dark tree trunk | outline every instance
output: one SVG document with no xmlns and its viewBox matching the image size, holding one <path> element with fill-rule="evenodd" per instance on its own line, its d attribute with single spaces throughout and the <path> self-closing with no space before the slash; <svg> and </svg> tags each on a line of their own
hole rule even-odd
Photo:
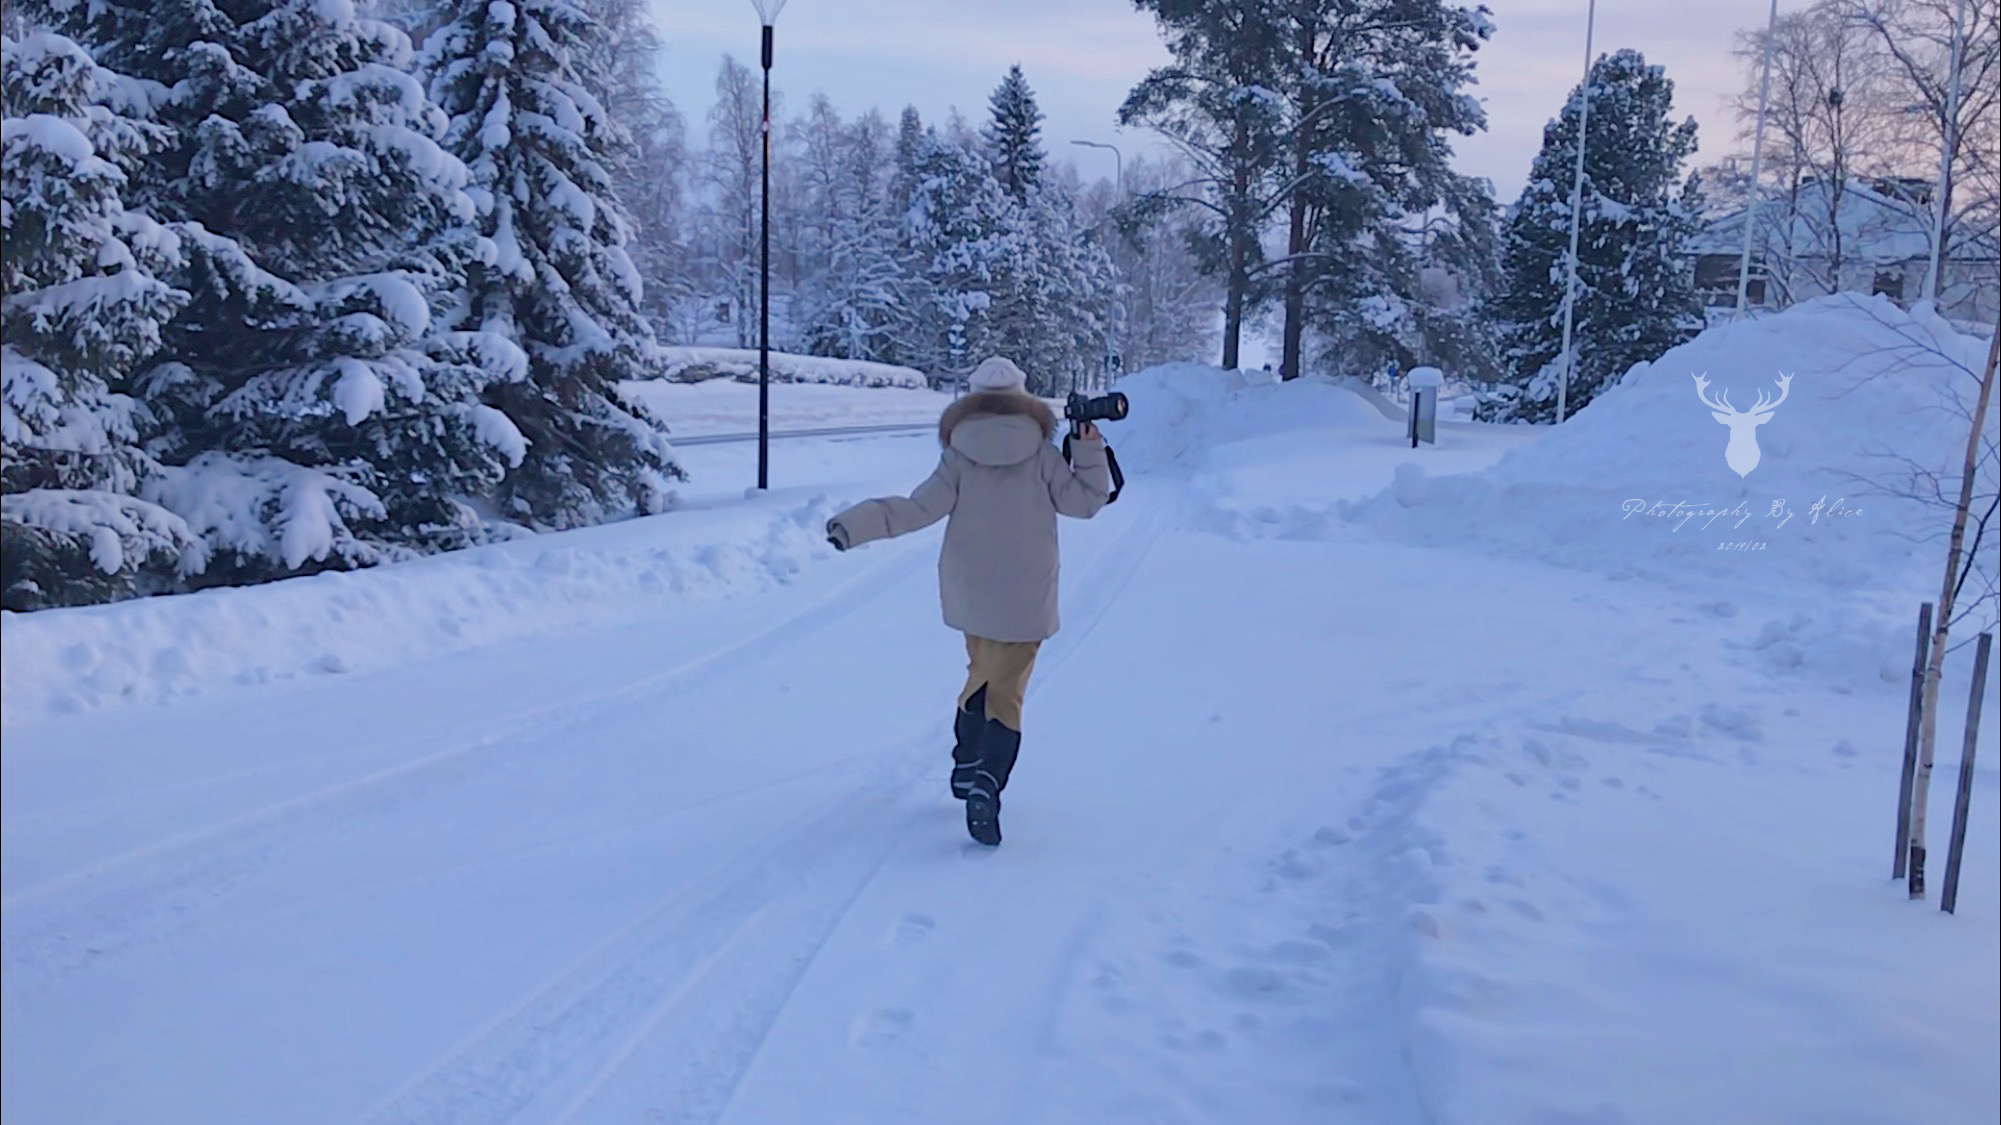
<svg viewBox="0 0 2001 1125">
<path fill-rule="evenodd" d="M 1294 140 L 1294 182 L 1290 193 L 1287 277 L 1285 290 L 1281 377 L 1287 381 L 1301 376 L 1301 351 L 1307 266 L 1305 258 L 1308 202 L 1305 181 L 1314 145 L 1311 129 L 1303 126 L 1296 129 Z M 1298 30 L 1298 61 L 1304 67 L 1315 60 L 1314 29 L 1310 23 L 1302 23 Z M 1310 116 L 1314 109 L 1309 91 L 1302 90 L 1298 107 L 1302 121 Z"/>
</svg>

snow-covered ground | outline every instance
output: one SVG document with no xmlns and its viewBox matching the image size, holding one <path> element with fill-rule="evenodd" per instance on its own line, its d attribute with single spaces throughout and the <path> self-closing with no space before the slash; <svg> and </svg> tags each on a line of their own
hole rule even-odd
<svg viewBox="0 0 2001 1125">
<path fill-rule="evenodd" d="M 925 375 L 916 369 L 897 365 L 772 351 L 769 361 L 773 379 L 791 382 L 877 388 L 886 387 L 922 388 L 928 385 Z M 736 378 L 754 377 L 760 369 L 760 353 L 754 349 L 690 346 L 667 346 L 659 349 L 665 377 L 677 380 L 702 381 L 719 375 Z"/>
<path fill-rule="evenodd" d="M 1741 1123 L 1986 1122 L 1998 1117 L 1997 756 L 1981 765 L 1958 915 L 1911 903 L 1887 880 L 1902 709 L 1909 640 L 1888 625 L 1926 596 L 1926 543 L 1895 555 L 1887 500 L 1847 526 L 1715 563 L 1599 508 L 1618 492 L 1691 502 L 1794 487 L 1856 464 L 1855 436 L 1874 431 L 1922 461 L 1941 449 L 1942 414 L 1883 421 L 1886 398 L 1835 394 L 1820 341 L 1839 328 L 1880 340 L 1856 315 L 1816 307 L 1698 341 L 1554 432 L 1457 425 L 1417 452 L 1375 406 L 1328 382 L 1245 387 L 1193 366 L 1131 378 L 1132 419 L 1109 429 L 1130 474 L 1129 493 L 1094 522 L 1065 524 L 1064 628 L 1040 660 L 1000 850 L 969 844 L 945 785 L 950 709 L 964 654 L 937 619 L 934 532 L 837 556 L 812 533 L 832 506 L 919 481 L 936 454 L 929 435 L 774 444 L 772 495 L 746 503 L 753 446 L 691 447 L 685 509 L 651 519 L 382 570 L 190 597 L 5 618 L 3 1095 L 10 1121 L 929 1122 Z M 1708 376 L 1741 401 L 1798 353 L 1793 396 L 1759 432 L 1768 462 L 1740 480 L 1682 365 L 1726 353 L 1739 365 Z M 1934 883 L 1940 878 L 1955 752 L 1944 753 L 1934 794 Z M 1963 652 L 1945 692 L 1955 723 L 1966 696 Z M 1837 659 L 1820 655 L 1845 615 L 1858 626 Z M 1918 363 L 1910 387 L 1949 386 L 1945 369 Z"/>
<path fill-rule="evenodd" d="M 943 407 L 952 401 L 952 395 L 923 388 L 889 386 L 863 389 L 834 384 L 774 383 L 770 388 L 770 424 L 774 431 L 814 429 L 835 426 L 935 423 Z M 757 432 L 759 386 L 730 379 L 717 379 L 696 383 L 682 383 L 665 380 L 624 382 L 619 391 L 625 400 L 641 402 L 670 424 L 673 437 Z"/>
</svg>

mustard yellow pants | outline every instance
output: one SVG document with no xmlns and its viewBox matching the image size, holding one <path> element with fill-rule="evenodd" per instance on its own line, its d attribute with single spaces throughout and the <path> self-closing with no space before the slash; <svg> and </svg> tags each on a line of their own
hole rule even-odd
<svg viewBox="0 0 2001 1125">
<path fill-rule="evenodd" d="M 967 634 L 968 678 L 959 696 L 959 704 L 962 710 L 982 686 L 986 686 L 985 717 L 996 720 L 1012 730 L 1020 733 L 1026 692 L 1041 642 L 1000 642 Z"/>
</svg>

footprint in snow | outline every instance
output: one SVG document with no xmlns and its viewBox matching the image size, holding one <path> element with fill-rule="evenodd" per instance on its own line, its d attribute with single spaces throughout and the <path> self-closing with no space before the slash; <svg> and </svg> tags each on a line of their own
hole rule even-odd
<svg viewBox="0 0 2001 1125">
<path fill-rule="evenodd" d="M 1261 966 L 1242 966 L 1229 970 L 1224 977 L 1224 987 L 1230 993 L 1244 1000 L 1270 1000 L 1282 997 L 1289 991 L 1287 982 L 1281 974 L 1269 968 Z"/>
<path fill-rule="evenodd" d="M 914 1012 L 904 1008 L 881 1008 L 858 1017 L 851 1029 L 850 1042 L 856 1047 L 872 1050 L 884 1049 L 894 1044 L 914 1022 Z"/>
<path fill-rule="evenodd" d="M 1295 939 L 1286 939 L 1276 943 L 1263 952 L 1264 957 L 1274 963 L 1285 965 L 1312 965 L 1322 963 L 1329 959 L 1329 947 L 1325 944 Z"/>
<path fill-rule="evenodd" d="M 919 913 L 910 913 L 903 916 L 894 928 L 891 935 L 891 944 L 906 944 L 922 940 L 936 927 L 935 919 L 930 915 Z"/>
</svg>

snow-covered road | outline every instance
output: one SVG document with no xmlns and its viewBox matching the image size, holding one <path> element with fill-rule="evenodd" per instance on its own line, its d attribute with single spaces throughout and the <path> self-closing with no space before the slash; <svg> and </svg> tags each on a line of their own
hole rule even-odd
<svg viewBox="0 0 2001 1125">
<path fill-rule="evenodd" d="M 1079 1122 L 1968 1122 L 1994 1119 L 1995 773 L 1985 770 L 1961 916 L 1944 921 L 1885 892 L 1890 810 L 1877 734 L 1902 731 L 1896 690 L 1842 692 L 1782 678 L 1735 647 L 1747 625 L 1665 589 L 1531 562 L 1389 544 L 1337 525 L 1301 526 L 1296 503 L 1371 496 L 1416 456 L 1435 471 L 1480 468 L 1527 435 L 1470 428 L 1414 455 L 1393 423 L 1357 403 L 1206 449 L 1143 443 L 1128 495 L 1093 522 L 1065 524 L 1064 628 L 1039 663 L 1000 850 L 970 845 L 946 788 L 950 709 L 964 653 L 937 618 L 934 532 L 810 563 L 759 593 L 715 602 L 657 599 L 383 665 L 209 685 L 163 701 L 49 709 L 7 727 L 4 763 L 4 1093 L 8 1122 Z M 926 441 L 892 438 L 775 445 L 775 479 L 817 481 L 754 503 L 806 509 L 918 481 L 935 453 Z M 697 480 L 742 478 L 750 450 L 691 450 Z M 626 545 L 705 515 L 695 508 L 618 531 Z"/>
</svg>

